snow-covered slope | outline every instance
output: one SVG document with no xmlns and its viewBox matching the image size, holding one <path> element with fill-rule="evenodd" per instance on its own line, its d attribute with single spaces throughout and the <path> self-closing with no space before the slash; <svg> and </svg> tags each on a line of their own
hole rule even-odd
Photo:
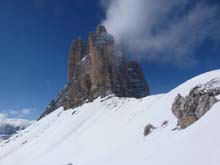
<svg viewBox="0 0 220 165">
<path fill-rule="evenodd" d="M 102 99 L 96 99 L 94 102 L 85 104 L 78 108 L 65 111 L 60 108 L 38 122 L 35 123 L 17 135 L 12 137 L 7 141 L 0 144 L 0 165 L 7 165 L 66 165 L 71 163 L 74 165 L 166 165 L 172 165 L 176 164 L 181 165 L 220 165 L 220 159 L 219 155 L 220 151 L 220 135 L 219 131 L 220 117 L 220 102 L 216 103 L 208 113 L 195 123 L 189 127 L 183 130 L 171 131 L 176 125 L 176 120 L 171 111 L 171 106 L 175 97 L 179 93 L 184 96 L 188 94 L 191 88 L 201 83 L 205 83 L 215 78 L 220 77 L 220 70 L 217 70 L 203 74 L 184 83 L 168 93 L 159 95 L 150 96 L 142 99 L 120 98 L 113 97 Z M 145 137 L 143 135 L 144 126 L 150 123 L 157 127 L 151 134 Z M 168 119 L 168 125 L 161 127 L 162 122 Z"/>
</svg>

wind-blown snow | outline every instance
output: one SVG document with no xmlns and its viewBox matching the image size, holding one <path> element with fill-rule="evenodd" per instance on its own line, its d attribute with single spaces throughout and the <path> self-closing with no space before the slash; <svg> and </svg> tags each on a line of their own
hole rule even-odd
<svg viewBox="0 0 220 165">
<path fill-rule="evenodd" d="M 168 93 L 146 97 L 142 99 L 122 98 L 114 97 L 102 99 L 98 98 L 94 102 L 85 104 L 77 108 L 66 111 L 60 108 L 16 135 L 12 137 L 7 141 L 0 144 L 0 164 L 3 165 L 66 165 L 71 162 L 74 165 L 168 165 L 172 165 L 176 164 L 181 165 L 220 165 L 220 140 L 219 126 L 220 118 L 220 102 L 216 103 L 206 115 L 189 127 L 183 130 L 171 131 L 176 125 L 177 120 L 173 115 L 171 111 L 171 106 L 173 101 L 177 94 L 186 95 L 189 93 L 190 89 L 199 84 L 204 84 L 213 79 L 220 77 L 220 70 L 217 70 L 203 74 L 184 83 Z M 151 134 L 145 137 L 143 135 L 144 128 L 149 122 L 157 127 Z M 162 122 L 168 119 L 168 125 L 161 127 Z"/>
</svg>

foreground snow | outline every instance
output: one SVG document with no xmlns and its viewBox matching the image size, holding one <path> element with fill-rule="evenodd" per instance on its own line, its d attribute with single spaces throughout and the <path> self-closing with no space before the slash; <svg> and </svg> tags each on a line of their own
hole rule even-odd
<svg viewBox="0 0 220 165">
<path fill-rule="evenodd" d="M 176 119 L 171 112 L 171 106 L 175 96 L 179 93 L 184 96 L 188 94 L 191 88 L 201 83 L 205 83 L 215 78 L 220 77 L 220 70 L 216 70 L 196 77 L 188 81 L 166 94 L 151 96 L 141 99 L 121 99 L 114 97 L 107 99 L 96 99 L 94 102 L 85 104 L 78 108 L 66 111 L 60 108 L 38 122 L 32 125 L 7 141 L 0 144 L 0 164 L 3 165 L 66 165 L 71 162 L 74 165 L 168 165 L 172 165 L 176 164 L 181 165 L 220 165 L 220 140 L 219 126 L 220 118 L 220 102 L 216 103 L 209 112 L 198 121 L 186 129 L 173 131 L 172 130 L 176 125 Z M 143 137 L 144 126 L 150 123 L 157 127 L 149 136 Z M 168 125 L 161 127 L 162 122 L 168 119 Z"/>
</svg>

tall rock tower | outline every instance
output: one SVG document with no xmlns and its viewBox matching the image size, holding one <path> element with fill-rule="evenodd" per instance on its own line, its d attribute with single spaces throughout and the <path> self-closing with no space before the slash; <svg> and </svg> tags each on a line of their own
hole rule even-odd
<svg viewBox="0 0 220 165">
<path fill-rule="evenodd" d="M 98 97 L 104 97 L 110 94 L 120 97 L 129 97 L 140 98 L 149 95 L 149 88 L 146 82 L 142 71 L 138 63 L 134 61 L 127 61 L 122 50 L 114 44 L 114 37 L 110 34 L 108 34 L 104 26 L 98 24 L 96 32 L 90 32 L 88 39 L 88 43 L 84 41 L 80 38 L 72 42 L 69 52 L 68 71 L 68 82 L 63 91 L 58 94 L 57 99 L 52 101 L 45 111 L 41 116 L 42 117 L 59 107 L 62 106 L 66 109 L 73 108 L 78 106 L 86 102 L 91 101 Z"/>
</svg>

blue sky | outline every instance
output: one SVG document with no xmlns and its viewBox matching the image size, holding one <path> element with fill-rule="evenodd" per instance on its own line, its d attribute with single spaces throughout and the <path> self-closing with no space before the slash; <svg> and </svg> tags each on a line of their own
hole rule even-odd
<svg viewBox="0 0 220 165">
<path fill-rule="evenodd" d="M 0 113 L 4 113 L 9 117 L 19 117 L 31 119 L 36 119 L 45 108 L 51 99 L 55 97 L 59 90 L 63 88 L 67 80 L 67 67 L 68 53 L 70 42 L 77 37 L 81 36 L 86 40 L 88 32 L 93 31 L 98 23 L 102 22 L 107 25 L 112 32 L 117 34 L 117 27 L 110 26 L 112 16 L 107 17 L 106 13 L 115 6 L 110 3 L 104 3 L 108 5 L 103 8 L 103 1 L 95 0 L 92 1 L 88 0 L 0 0 L 0 59 Z M 146 79 L 150 86 L 152 94 L 166 92 L 188 79 L 194 76 L 207 71 L 220 68 L 220 47 L 219 40 L 214 40 L 209 37 L 202 37 L 200 43 L 192 47 L 186 47 L 186 49 L 193 49 L 193 52 L 186 51 L 193 58 L 182 58 L 178 61 L 166 51 L 156 52 L 158 55 L 152 58 L 148 56 L 154 53 L 141 48 L 140 50 L 128 49 L 132 59 L 139 59 L 145 74 Z M 216 6 L 217 1 L 210 1 Z M 161 57 L 169 60 L 161 61 Z M 146 42 L 145 48 L 150 45 Z M 211 21 L 216 23 L 216 18 Z M 218 35 L 219 30 L 216 30 L 216 35 Z M 141 55 L 136 58 L 136 53 Z M 180 63 L 180 61 L 188 61 L 184 63 Z M 195 61 L 192 65 L 189 61 Z M 127 32 L 124 36 L 129 36 Z M 161 50 L 165 47 L 160 46 Z M 145 11 L 141 14 L 145 15 Z M 128 42 L 127 47 L 130 47 Z M 148 50 L 152 49 L 150 46 Z"/>
</svg>

